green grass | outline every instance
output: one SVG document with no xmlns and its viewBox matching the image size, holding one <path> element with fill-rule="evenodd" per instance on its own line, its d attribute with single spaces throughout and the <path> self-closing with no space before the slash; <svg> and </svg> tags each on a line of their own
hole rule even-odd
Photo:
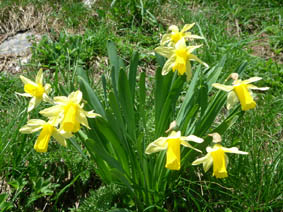
<svg viewBox="0 0 283 212">
<path fill-rule="evenodd" d="M 283 16 L 282 4 L 279 0 L 265 1 L 212 1 L 183 1 L 156 1 L 159 6 L 156 10 L 152 1 L 144 1 L 144 10 L 149 12 L 142 13 L 139 1 L 122 1 L 109 9 L 111 1 L 99 2 L 91 9 L 84 8 L 81 1 L 34 1 L 30 0 L 18 1 L 9 1 L 5 0 L 0 2 L 0 8 L 6 11 L 14 4 L 25 6 L 32 3 L 42 11 L 42 5 L 47 4 L 53 9 L 48 17 L 50 21 L 57 19 L 59 25 L 49 29 L 51 32 L 33 47 L 33 56 L 29 64 L 25 65 L 29 77 L 33 78 L 39 67 L 50 70 L 47 81 L 56 83 L 54 94 L 58 94 L 64 86 L 67 91 L 75 89 L 77 85 L 76 80 L 72 81 L 75 72 L 81 67 L 93 75 L 96 80 L 95 86 L 98 90 L 98 95 L 103 98 L 102 81 L 97 79 L 103 73 L 107 73 L 108 65 L 102 59 L 107 55 L 106 41 L 110 39 L 115 41 L 126 65 L 135 49 L 142 54 L 141 69 L 153 74 L 156 65 L 151 52 L 159 45 L 160 34 L 164 34 L 170 24 L 176 24 L 182 27 L 184 23 L 198 23 L 191 32 L 204 35 L 203 47 L 197 53 L 200 58 L 211 66 L 218 62 L 223 55 L 227 55 L 227 62 L 224 69 L 225 73 L 232 73 L 244 60 L 248 63 L 242 77 L 259 76 L 264 79 L 256 85 L 271 87 L 269 91 L 258 93 L 256 110 L 249 111 L 224 136 L 224 146 L 238 146 L 241 150 L 250 152 L 248 156 L 229 155 L 230 162 L 228 168 L 229 178 L 222 180 L 215 179 L 210 171 L 204 173 L 201 167 L 188 167 L 176 181 L 175 186 L 168 191 L 168 197 L 163 207 L 170 211 L 279 211 L 282 206 L 282 150 L 283 102 L 283 72 L 282 61 L 283 42 L 282 38 Z M 0 163 L 0 177 L 3 182 L 1 193 L 9 195 L 1 202 L 8 202 L 11 211 L 43 210 L 66 211 L 70 208 L 75 211 L 75 203 L 80 203 L 78 211 L 96 210 L 101 211 L 115 207 L 128 207 L 121 197 L 121 191 L 115 187 L 103 185 L 93 171 L 95 164 L 91 163 L 85 149 L 84 156 L 77 151 L 76 147 L 71 144 L 66 149 L 51 141 L 47 155 L 36 153 L 33 149 L 36 135 L 22 135 L 17 130 L 26 123 L 25 108 L 29 101 L 14 94 L 17 92 L 24 92 L 19 78 L 2 72 L 0 76 L 0 148 L 1 152 Z M 8 16 L 1 15 L 0 21 L 7 21 Z M 266 46 L 260 53 L 254 47 Z M 154 85 L 150 79 L 147 83 L 149 89 Z M 200 174 L 193 177 L 192 172 Z M 78 145 L 82 147 L 81 142 L 77 141 Z M 104 201 L 99 209 L 100 201 Z M 30 116 L 35 117 L 36 111 Z"/>
</svg>

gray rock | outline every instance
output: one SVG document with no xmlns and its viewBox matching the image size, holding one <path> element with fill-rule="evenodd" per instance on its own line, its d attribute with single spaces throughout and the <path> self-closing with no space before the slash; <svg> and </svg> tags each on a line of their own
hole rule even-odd
<svg viewBox="0 0 283 212">
<path fill-rule="evenodd" d="M 10 55 L 16 56 L 20 56 L 25 55 L 30 53 L 30 48 L 32 45 L 31 41 L 30 41 L 32 36 L 37 36 L 38 38 L 38 35 L 35 35 L 31 32 L 28 32 L 24 33 L 20 33 L 14 36 L 3 42 L 0 46 L 0 56 L 12 56 Z"/>
</svg>

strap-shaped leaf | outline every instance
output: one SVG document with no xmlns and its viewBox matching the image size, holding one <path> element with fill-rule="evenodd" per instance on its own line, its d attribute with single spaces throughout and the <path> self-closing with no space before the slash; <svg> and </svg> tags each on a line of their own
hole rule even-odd
<svg viewBox="0 0 283 212">
<path fill-rule="evenodd" d="M 140 75 L 139 86 L 139 115 L 141 116 L 141 120 L 142 122 L 141 126 L 146 130 L 146 121 L 145 117 L 146 113 L 145 108 L 146 92 L 145 85 L 145 79 L 146 73 L 144 72 L 143 71 Z"/>
<path fill-rule="evenodd" d="M 176 109 L 174 108 L 181 91 L 183 87 L 183 85 L 186 80 L 185 81 L 185 76 L 178 76 L 176 80 L 174 80 L 171 88 L 167 95 L 166 100 L 163 102 L 160 114 L 159 115 L 159 120 L 157 120 L 156 131 L 155 137 L 160 137 L 165 131 L 168 127 L 170 122 L 170 117 L 171 119 L 173 114 L 172 112 Z M 162 90 L 159 92 L 163 92 Z"/>
<path fill-rule="evenodd" d="M 105 112 L 105 111 L 95 92 L 88 82 L 88 79 L 84 73 L 83 75 L 83 70 L 79 73 L 78 80 L 79 78 L 80 89 L 81 89 L 83 93 L 83 98 L 89 103 L 85 106 L 89 109 L 92 110 L 94 109 L 96 113 L 98 113 L 104 117 L 106 117 Z"/>
<path fill-rule="evenodd" d="M 185 97 L 180 109 L 177 115 L 176 121 L 178 126 L 181 126 L 183 121 L 186 117 L 187 115 L 190 111 L 193 106 L 192 101 L 192 97 L 197 94 L 195 94 L 195 91 L 198 84 L 199 78 L 200 68 L 198 68 L 195 72 L 191 81 L 190 84 L 189 88 L 187 89 Z"/>
<path fill-rule="evenodd" d="M 129 77 L 128 76 L 129 80 L 129 85 L 132 96 L 133 101 L 135 97 L 135 95 L 136 79 L 138 63 L 139 61 L 139 54 L 136 52 L 135 51 L 132 57 L 130 62 Z"/>
<path fill-rule="evenodd" d="M 120 163 L 109 154 L 108 153 L 104 147 L 104 146 L 100 144 L 101 143 L 92 139 L 88 138 L 84 143 L 90 152 L 95 154 L 97 158 L 98 157 L 99 157 L 106 161 L 109 166 L 113 169 L 117 169 L 118 170 L 125 175 L 126 175 L 126 173 Z"/>
<path fill-rule="evenodd" d="M 116 156 L 116 157 L 122 166 L 126 169 L 127 173 L 129 173 L 128 154 L 129 156 L 128 148 L 129 149 L 125 140 L 119 140 L 119 139 L 115 133 L 104 119 L 100 118 L 96 118 L 98 119 L 95 119 L 95 126 L 98 132 L 98 133 L 102 135 L 104 139 L 103 139 L 106 144 L 106 145 L 104 145 L 106 148 L 105 152 L 106 151 L 111 155 Z M 111 146 L 107 145 L 108 144 L 107 143 L 111 144 Z"/>
<path fill-rule="evenodd" d="M 119 86 L 118 84 L 119 92 L 119 98 L 122 110 L 124 115 L 126 127 L 127 127 L 127 130 L 132 139 L 135 139 L 136 137 L 136 124 L 135 117 L 134 106 L 131 93 L 130 90 L 129 82 L 126 74 L 124 70 L 122 70 L 120 71 L 119 82 Z"/>
<path fill-rule="evenodd" d="M 121 68 L 125 68 L 123 67 L 125 66 L 122 60 L 118 55 L 117 53 L 117 49 L 115 45 L 112 41 L 108 41 L 107 44 L 107 50 L 110 63 L 111 67 L 111 72 L 112 84 L 114 91 L 115 95 L 117 95 L 117 92 L 115 92 L 119 89 L 117 88 L 119 77 L 119 73 Z"/>
<path fill-rule="evenodd" d="M 208 73 L 206 74 L 207 78 L 208 92 L 210 92 L 212 88 L 212 84 L 220 81 L 218 80 L 223 69 L 226 61 L 226 55 L 224 55 L 221 59 L 219 63 L 210 69 Z M 223 78 L 219 80 L 221 80 L 221 81 L 225 79 Z"/>
</svg>

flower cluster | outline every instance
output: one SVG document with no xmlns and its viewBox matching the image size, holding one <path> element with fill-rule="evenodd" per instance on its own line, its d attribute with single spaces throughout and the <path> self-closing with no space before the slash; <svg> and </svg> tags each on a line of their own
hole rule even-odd
<svg viewBox="0 0 283 212">
<path fill-rule="evenodd" d="M 196 46 L 186 46 L 186 40 L 190 41 L 194 39 L 204 39 L 201 37 L 196 35 L 192 35 L 189 31 L 195 24 L 186 24 L 180 32 L 178 27 L 174 25 L 169 27 L 170 33 L 164 35 L 161 40 L 161 46 L 157 47 L 155 51 L 168 59 L 163 67 L 162 74 L 166 75 L 170 70 L 175 71 L 177 70 L 179 75 L 187 74 L 187 80 L 190 80 L 192 76 L 190 60 L 196 61 L 208 67 L 206 63 L 202 62 L 198 57 L 192 54 L 194 50 L 200 47 L 200 45 Z M 197 151 L 202 152 L 195 148 L 188 143 L 188 141 L 192 141 L 196 143 L 202 143 L 203 139 L 193 135 L 185 136 L 181 136 L 181 132 L 172 131 L 168 137 L 160 137 L 148 145 L 145 151 L 146 154 L 154 153 L 162 150 L 166 150 L 167 159 L 165 167 L 171 170 L 179 170 L 181 165 L 180 152 L 180 145 L 191 148 Z M 228 92 L 227 101 L 227 110 L 231 109 L 236 104 L 240 102 L 242 111 L 246 111 L 255 108 L 256 104 L 253 98 L 253 94 L 251 90 L 260 90 L 262 91 L 270 89 L 267 87 L 259 88 L 249 83 L 255 82 L 262 79 L 259 77 L 253 77 L 247 80 L 240 80 L 237 73 L 233 73 L 229 76 L 234 80 L 231 85 L 224 85 L 217 83 L 211 84 L 214 87 Z M 209 168 L 213 165 L 213 175 L 217 178 L 224 178 L 228 176 L 227 172 L 228 156 L 224 153 L 248 154 L 247 152 L 239 151 L 237 147 L 228 148 L 224 147 L 220 144 L 221 140 L 221 136 L 217 133 L 209 134 L 214 139 L 212 139 L 215 144 L 211 147 L 206 147 L 207 155 L 196 160 L 191 164 L 194 165 L 203 164 L 204 171 L 207 172 Z M 172 122 L 166 133 L 174 128 L 175 128 L 176 123 Z"/>
<path fill-rule="evenodd" d="M 24 90 L 26 93 L 21 95 L 25 96 L 32 97 L 28 107 L 28 112 L 35 108 L 42 100 L 54 104 L 54 106 L 45 109 L 39 112 L 42 115 L 47 118 L 49 118 L 47 122 L 43 120 L 39 119 L 32 119 L 27 122 L 27 124 L 20 128 L 20 132 L 26 134 L 41 131 L 35 143 L 34 148 L 37 152 L 46 152 L 48 147 L 49 140 L 52 136 L 60 145 L 66 146 L 67 144 L 66 139 L 72 137 L 73 133 L 78 132 L 80 129 L 81 124 L 89 129 L 87 118 L 94 118 L 101 115 L 95 113 L 92 111 L 87 111 L 83 110 L 84 104 L 80 102 L 82 101 L 82 92 L 80 91 L 72 92 L 68 97 L 64 96 L 58 96 L 53 98 L 53 100 L 48 97 L 48 94 L 51 90 L 49 83 L 43 86 L 43 74 L 41 69 L 37 74 L 35 82 L 28 79 L 23 76 L 20 77 L 24 84 Z"/>
<path fill-rule="evenodd" d="M 188 82 L 192 78 L 191 66 L 190 61 L 196 61 L 207 67 L 209 66 L 200 59 L 195 55 L 191 53 L 202 45 L 187 46 L 185 41 L 191 41 L 195 39 L 202 39 L 204 38 L 197 35 L 190 34 L 192 33 L 187 31 L 194 27 L 194 23 L 192 24 L 186 24 L 180 32 L 178 27 L 174 25 L 170 26 L 169 29 L 170 33 L 164 35 L 161 40 L 161 46 L 157 47 L 155 50 L 157 53 L 167 58 L 168 59 L 163 67 L 162 71 L 162 75 L 166 75 L 171 69 L 173 72 L 177 71 L 179 75 L 186 74 Z"/>
</svg>

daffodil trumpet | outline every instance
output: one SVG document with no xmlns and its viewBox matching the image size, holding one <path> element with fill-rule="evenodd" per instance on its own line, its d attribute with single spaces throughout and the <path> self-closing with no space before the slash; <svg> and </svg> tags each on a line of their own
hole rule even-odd
<svg viewBox="0 0 283 212">
<path fill-rule="evenodd" d="M 256 107 L 256 103 L 253 98 L 253 95 L 252 90 L 259 90 L 264 91 L 269 89 L 269 87 L 257 87 L 251 84 L 250 83 L 258 81 L 262 79 L 263 78 L 257 77 L 253 77 L 246 80 L 242 80 L 238 79 L 238 74 L 235 73 L 231 74 L 231 75 L 234 80 L 232 84 L 233 85 L 225 85 L 217 83 L 212 84 L 212 86 L 221 90 L 228 92 L 227 101 L 227 108 L 228 110 L 232 108 L 233 106 L 239 102 L 240 102 L 242 111 L 246 111 L 252 109 Z"/>
<path fill-rule="evenodd" d="M 181 132 L 172 131 L 168 137 L 161 137 L 157 139 L 148 145 L 145 151 L 146 154 L 149 154 L 157 152 L 164 150 L 166 150 L 166 163 L 165 167 L 171 170 L 180 170 L 181 165 L 180 152 L 180 145 L 191 148 L 197 151 L 202 152 L 191 145 L 187 141 L 192 141 L 198 143 L 202 143 L 203 139 L 193 135 L 185 136 L 181 136 Z"/>
<path fill-rule="evenodd" d="M 47 102 L 51 102 L 50 97 L 49 99 L 48 94 L 51 90 L 51 88 L 50 84 L 45 84 L 43 87 L 43 72 L 41 68 L 37 73 L 35 81 L 33 81 L 21 75 L 20 74 L 20 79 L 21 79 L 24 85 L 24 89 L 25 93 L 16 93 L 22 96 L 31 97 L 31 99 L 28 106 L 28 112 L 29 112 L 39 105 L 42 100 Z"/>
<path fill-rule="evenodd" d="M 57 142 L 63 146 L 67 146 L 66 138 L 70 138 L 73 134 L 60 130 L 59 131 L 56 127 L 56 123 L 55 122 L 51 120 L 47 122 L 43 120 L 37 119 L 32 119 L 27 122 L 28 123 L 21 128 L 20 127 L 20 132 L 26 134 L 34 133 L 35 132 L 40 131 L 40 133 L 34 145 L 34 149 L 38 152 L 47 152 L 49 142 L 51 137 L 53 137 Z"/>
<path fill-rule="evenodd" d="M 59 123 L 60 121 L 60 129 L 70 133 L 77 132 L 80 128 L 81 124 L 88 128 L 89 128 L 87 117 L 90 118 L 94 118 L 100 115 L 91 111 L 85 111 L 83 108 L 84 104 L 81 104 L 82 98 L 82 92 L 80 91 L 75 91 L 77 92 L 72 92 L 68 97 L 62 96 L 60 96 L 54 97 L 54 102 L 55 106 L 50 107 L 40 111 L 40 114 L 50 119 L 50 118 L 58 120 Z"/>
<path fill-rule="evenodd" d="M 186 74 L 187 76 L 187 81 L 191 80 L 192 74 L 190 61 L 196 61 L 207 67 L 208 67 L 208 65 L 199 59 L 196 55 L 192 54 L 193 51 L 198 48 L 202 46 L 201 45 L 195 46 L 186 46 L 186 44 L 184 38 L 182 38 L 176 43 L 175 47 L 171 47 L 161 46 L 156 48 L 155 51 L 159 54 L 167 58 L 169 58 L 168 59 L 164 65 L 162 71 L 162 75 L 166 75 L 167 74 L 172 70 L 173 72 L 178 71 L 178 74 L 181 75 Z"/>
</svg>

